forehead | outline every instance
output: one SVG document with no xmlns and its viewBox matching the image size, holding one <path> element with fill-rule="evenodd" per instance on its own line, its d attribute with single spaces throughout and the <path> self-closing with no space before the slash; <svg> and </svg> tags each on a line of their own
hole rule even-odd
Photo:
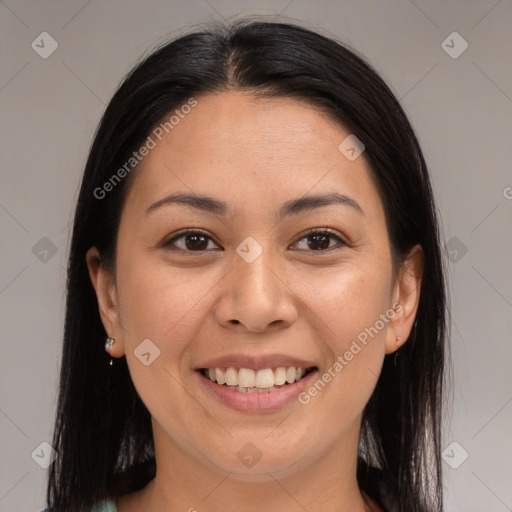
<svg viewBox="0 0 512 512">
<path fill-rule="evenodd" d="M 300 197 L 311 192 L 337 192 L 357 195 L 362 202 L 375 201 L 375 208 L 382 210 L 364 155 L 351 162 L 338 148 L 350 133 L 325 113 L 306 103 L 292 98 L 268 98 L 237 92 L 224 92 L 197 97 L 195 107 L 181 111 L 176 108 L 181 115 L 173 117 L 173 123 L 160 130 L 160 137 L 150 134 L 155 144 L 139 165 L 127 201 L 139 203 L 140 207 L 177 190 L 217 196 L 228 202 L 242 205 L 249 200 L 262 206 L 278 196 Z M 161 121 L 170 121 L 171 113 Z"/>
<path fill-rule="evenodd" d="M 337 145 L 333 145 L 343 132 L 341 126 L 336 125 L 326 114 L 302 101 L 286 97 L 282 98 L 256 96 L 241 92 L 227 92 L 203 96 L 197 99 L 197 106 L 172 130 L 174 141 L 168 140 L 170 147 L 181 146 L 183 158 L 199 149 L 208 148 L 209 152 L 228 158 L 233 154 L 237 159 L 244 159 L 243 153 L 250 159 L 257 155 L 261 157 L 267 155 L 267 164 L 273 153 L 278 153 L 284 158 L 295 158 L 298 151 L 303 158 L 322 148 L 326 149 L 337 150 Z"/>
</svg>

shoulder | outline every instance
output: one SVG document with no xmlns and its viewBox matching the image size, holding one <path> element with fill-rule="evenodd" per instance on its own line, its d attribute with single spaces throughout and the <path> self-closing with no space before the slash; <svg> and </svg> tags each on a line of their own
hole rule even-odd
<svg viewBox="0 0 512 512">
<path fill-rule="evenodd" d="M 114 501 L 112 500 L 106 500 L 108 501 L 103 501 L 95 505 L 91 508 L 89 512 L 117 512 L 116 506 Z M 45 509 L 40 512 L 52 512 L 52 508 L 45 508 Z"/>
</svg>

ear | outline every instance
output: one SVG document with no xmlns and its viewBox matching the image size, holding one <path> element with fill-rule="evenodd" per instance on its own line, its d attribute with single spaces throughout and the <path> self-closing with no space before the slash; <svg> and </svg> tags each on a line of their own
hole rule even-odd
<svg viewBox="0 0 512 512">
<path fill-rule="evenodd" d="M 399 270 L 398 274 L 392 295 L 392 304 L 395 314 L 388 327 L 385 344 L 385 353 L 390 354 L 394 352 L 406 341 L 410 334 L 416 317 L 420 296 L 421 285 L 423 274 L 423 250 L 420 244 L 416 244 L 409 252 Z M 401 338 L 397 343 L 397 337 Z"/>
<path fill-rule="evenodd" d="M 112 274 L 101 265 L 100 255 L 96 247 L 91 247 L 86 254 L 86 260 L 91 281 L 96 293 L 99 309 L 100 316 L 107 335 L 115 339 L 116 341 L 110 353 L 112 357 L 118 358 L 123 356 L 125 352 L 124 348 L 123 331 L 120 320 L 117 298 L 117 293 L 115 283 Z"/>
</svg>

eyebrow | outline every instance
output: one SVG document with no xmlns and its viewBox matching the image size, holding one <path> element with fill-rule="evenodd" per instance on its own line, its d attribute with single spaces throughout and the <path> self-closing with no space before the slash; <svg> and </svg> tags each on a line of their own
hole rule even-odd
<svg viewBox="0 0 512 512">
<path fill-rule="evenodd" d="M 364 217 L 365 213 L 359 204 L 353 199 L 345 195 L 337 193 L 331 193 L 322 195 L 310 195 L 288 201 L 283 204 L 277 214 L 277 220 L 280 220 L 289 215 L 295 215 L 322 207 L 336 204 L 350 207 L 359 214 Z M 163 206 L 177 204 L 216 215 L 234 217 L 234 211 L 224 202 L 211 197 L 192 193 L 174 193 L 150 205 L 146 210 L 146 215 Z"/>
</svg>

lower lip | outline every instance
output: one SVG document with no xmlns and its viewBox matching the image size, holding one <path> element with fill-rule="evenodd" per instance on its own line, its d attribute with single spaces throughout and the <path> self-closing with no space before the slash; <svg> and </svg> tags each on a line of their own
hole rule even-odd
<svg viewBox="0 0 512 512">
<path fill-rule="evenodd" d="M 309 373 L 299 381 L 292 384 L 285 385 L 277 390 L 268 392 L 257 392 L 251 393 L 241 392 L 213 382 L 199 371 L 196 372 L 200 380 L 201 385 L 219 401 L 231 408 L 242 412 L 255 413 L 271 412 L 279 409 L 297 399 L 298 395 L 307 388 L 310 382 L 314 377 L 318 370 L 316 369 Z"/>
</svg>

